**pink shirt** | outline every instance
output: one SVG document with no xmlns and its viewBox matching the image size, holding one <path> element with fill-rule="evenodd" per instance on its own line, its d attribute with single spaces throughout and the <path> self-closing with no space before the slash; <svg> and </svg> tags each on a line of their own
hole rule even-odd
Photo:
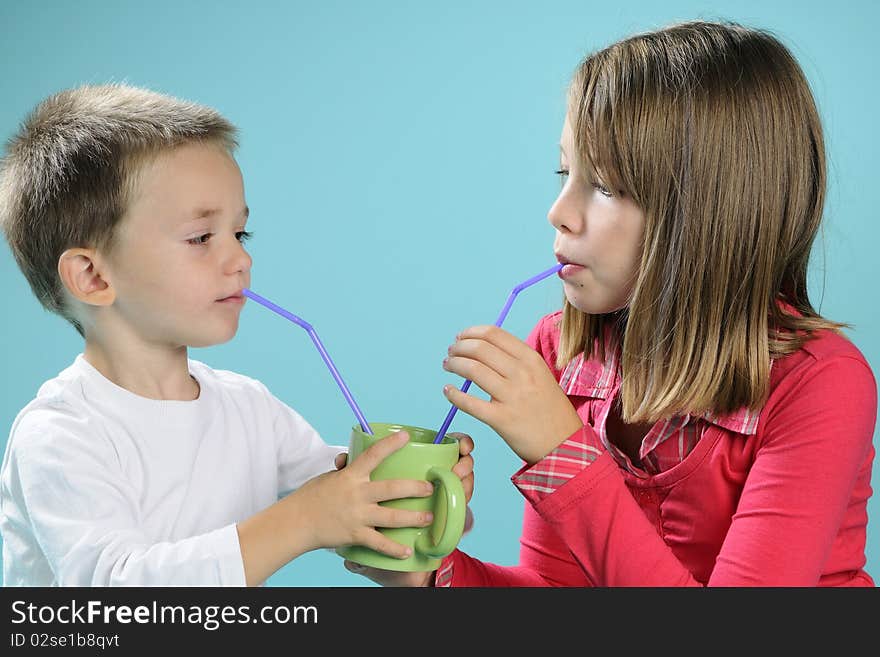
<svg viewBox="0 0 880 657">
<path fill-rule="evenodd" d="M 576 358 L 561 372 L 555 366 L 561 312 L 543 317 L 526 341 L 544 358 L 583 419 L 585 426 L 532 467 L 523 466 L 511 479 L 527 500 L 518 566 L 507 567 L 483 563 L 458 551 L 447 557 L 436 575 L 437 586 L 791 586 L 875 585 L 864 569 L 867 516 L 877 404 L 876 381 L 861 352 L 843 336 L 825 330 L 796 353 L 773 362 L 769 399 L 759 414 L 746 409 L 724 416 L 684 416 L 656 423 L 642 441 L 639 463 L 633 463 L 606 439 L 605 420 L 619 389 L 619 372 L 614 354 L 607 363 Z"/>
</svg>

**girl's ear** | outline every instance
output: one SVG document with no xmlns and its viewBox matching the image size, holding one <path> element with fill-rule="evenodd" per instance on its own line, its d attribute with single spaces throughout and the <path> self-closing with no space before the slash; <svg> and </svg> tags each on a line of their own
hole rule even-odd
<svg viewBox="0 0 880 657">
<path fill-rule="evenodd" d="M 110 306 L 115 299 L 115 292 L 112 286 L 102 273 L 98 264 L 98 258 L 94 249 L 73 248 L 62 252 L 58 262 L 58 273 L 65 287 L 73 297 L 86 304 L 96 306 Z"/>
</svg>

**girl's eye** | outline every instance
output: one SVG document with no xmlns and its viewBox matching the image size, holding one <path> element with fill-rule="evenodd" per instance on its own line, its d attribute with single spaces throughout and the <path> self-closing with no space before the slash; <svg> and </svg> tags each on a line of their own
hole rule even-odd
<svg viewBox="0 0 880 657">
<path fill-rule="evenodd" d="M 206 244 L 212 235 L 211 233 L 207 233 L 187 240 L 188 243 L 195 245 L 202 245 Z"/>
<path fill-rule="evenodd" d="M 253 235 L 253 233 L 248 231 L 237 231 L 236 234 L 236 238 L 239 242 L 243 243 L 249 240 Z"/>
<path fill-rule="evenodd" d="M 600 183 L 593 182 L 592 185 L 599 193 L 606 197 L 612 197 L 613 193 Z"/>
<path fill-rule="evenodd" d="M 560 177 L 560 183 L 564 186 L 568 178 L 569 174 L 569 169 L 561 168 L 553 172 Z"/>
</svg>

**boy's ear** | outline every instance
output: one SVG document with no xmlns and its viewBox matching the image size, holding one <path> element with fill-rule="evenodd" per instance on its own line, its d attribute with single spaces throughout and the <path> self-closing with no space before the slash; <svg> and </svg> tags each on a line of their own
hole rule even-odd
<svg viewBox="0 0 880 657">
<path fill-rule="evenodd" d="M 71 248 L 62 253 L 58 262 L 58 272 L 62 282 L 72 296 L 82 302 L 94 306 L 107 306 L 112 304 L 115 299 L 115 291 L 108 281 L 103 278 L 98 265 L 98 258 L 94 249 L 78 248 Z"/>
</svg>

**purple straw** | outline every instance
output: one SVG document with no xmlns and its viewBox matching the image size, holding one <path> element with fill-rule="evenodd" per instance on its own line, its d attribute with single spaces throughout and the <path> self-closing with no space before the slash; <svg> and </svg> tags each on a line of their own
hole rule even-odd
<svg viewBox="0 0 880 657">
<path fill-rule="evenodd" d="M 314 343 L 328 368 L 358 420 L 363 431 L 370 435 L 374 435 L 370 426 L 341 377 L 333 362 L 311 324 L 246 288 L 244 288 L 243 294 L 296 324 L 306 330 Z"/>
<path fill-rule="evenodd" d="M 565 265 L 558 264 L 520 283 L 514 287 L 510 293 L 504 306 L 495 323 L 495 326 L 501 326 L 509 311 L 516 296 L 524 289 L 559 271 Z M 433 442 L 438 443 L 442 441 L 451 423 L 454 416 L 458 409 L 453 405 L 448 413 Z M 463 392 L 467 392 L 471 384 L 471 380 L 466 380 L 460 389 Z"/>
</svg>

